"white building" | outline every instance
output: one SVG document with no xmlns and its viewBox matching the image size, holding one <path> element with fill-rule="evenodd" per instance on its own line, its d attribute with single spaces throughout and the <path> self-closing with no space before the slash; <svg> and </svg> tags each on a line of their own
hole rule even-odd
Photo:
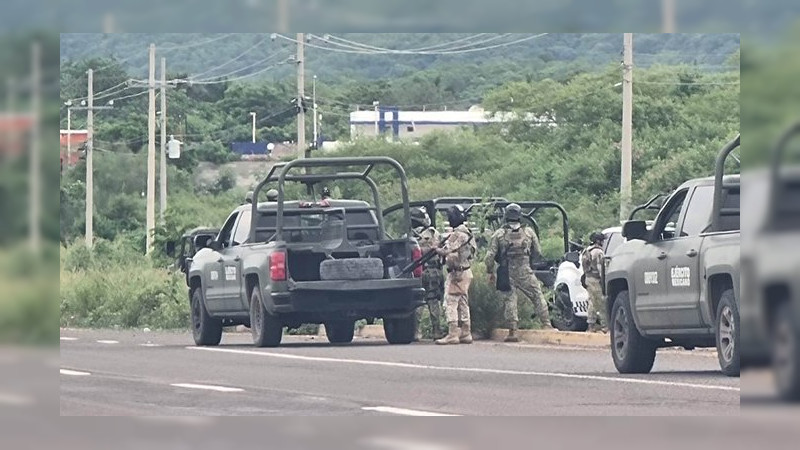
<svg viewBox="0 0 800 450">
<path fill-rule="evenodd" d="M 350 113 L 350 123 L 351 139 L 356 139 L 360 137 L 374 137 L 379 134 L 396 138 L 414 140 L 426 134 L 436 130 L 450 131 L 465 127 L 476 127 L 492 123 L 499 123 L 511 119 L 514 115 L 510 113 L 496 113 L 491 115 L 478 106 L 474 106 L 466 111 L 402 111 L 395 108 L 381 108 L 374 110 L 355 111 Z M 529 120 L 543 121 L 532 116 Z"/>
</svg>

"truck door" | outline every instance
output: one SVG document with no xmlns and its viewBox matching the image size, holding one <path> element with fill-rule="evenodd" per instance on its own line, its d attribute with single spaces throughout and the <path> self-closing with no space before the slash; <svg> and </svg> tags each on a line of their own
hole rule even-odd
<svg viewBox="0 0 800 450">
<path fill-rule="evenodd" d="M 225 311 L 224 301 L 225 291 L 225 273 L 223 269 L 223 256 L 231 239 L 239 212 L 237 211 L 229 216 L 217 237 L 216 240 L 222 247 L 218 250 L 212 250 L 204 267 L 204 275 L 206 287 L 205 295 L 207 308 L 209 312 L 216 312 Z"/>
<path fill-rule="evenodd" d="M 685 212 L 675 231 L 675 238 L 667 242 L 667 256 L 666 264 L 668 273 L 667 296 L 664 302 L 667 314 L 673 327 L 686 329 L 702 327 L 702 323 L 700 307 L 700 298 L 701 284 L 703 275 L 700 270 L 700 254 L 703 238 L 702 233 L 711 225 L 714 186 L 710 185 L 695 187 L 690 194 Z"/>
<path fill-rule="evenodd" d="M 249 301 L 245 298 L 244 286 L 245 284 L 242 279 L 242 262 L 243 254 L 246 249 L 243 245 L 247 243 L 251 226 L 251 210 L 243 210 L 238 219 L 234 230 L 228 243 L 221 253 L 222 255 L 222 267 L 224 278 L 223 298 L 222 306 L 226 312 L 248 311 Z"/>
<path fill-rule="evenodd" d="M 668 296 L 669 272 L 667 268 L 667 256 L 674 239 L 674 227 L 680 217 L 688 189 L 683 189 L 672 195 L 660 212 L 653 226 L 649 242 L 642 246 L 641 253 L 634 271 L 636 294 L 633 307 L 640 326 L 644 329 L 658 329 L 670 326 L 670 318 L 668 314 Z"/>
</svg>

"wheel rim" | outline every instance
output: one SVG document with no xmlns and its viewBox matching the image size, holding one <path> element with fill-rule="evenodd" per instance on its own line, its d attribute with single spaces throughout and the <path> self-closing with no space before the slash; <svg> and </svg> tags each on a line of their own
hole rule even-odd
<svg viewBox="0 0 800 450">
<path fill-rule="evenodd" d="M 251 320 L 252 324 L 251 328 L 253 335 L 257 337 L 261 333 L 263 318 L 262 313 L 262 309 L 258 303 L 259 300 L 257 298 L 253 298 L 251 301 L 252 316 Z"/>
<path fill-rule="evenodd" d="M 200 301 L 195 297 L 192 302 L 192 320 L 194 331 L 199 332 L 201 325 L 201 320 Z"/>
<path fill-rule="evenodd" d="M 619 359 L 624 359 L 627 353 L 628 327 L 627 316 L 624 308 L 619 308 L 615 316 L 613 331 L 614 351 Z"/>
<path fill-rule="evenodd" d="M 732 309 L 728 306 L 725 306 L 721 312 L 718 326 L 719 332 L 719 336 L 720 354 L 723 360 L 726 364 L 730 364 L 733 360 L 735 352 L 735 326 Z"/>
<path fill-rule="evenodd" d="M 794 359 L 796 353 L 795 346 L 796 344 L 792 328 L 787 320 L 780 320 L 775 328 L 773 338 L 773 368 L 778 386 L 785 386 L 789 384 L 794 377 L 795 366 L 797 363 Z"/>
</svg>

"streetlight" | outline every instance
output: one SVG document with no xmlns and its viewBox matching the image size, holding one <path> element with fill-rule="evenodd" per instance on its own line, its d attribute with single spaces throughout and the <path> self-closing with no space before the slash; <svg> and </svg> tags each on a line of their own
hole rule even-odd
<svg viewBox="0 0 800 450">
<path fill-rule="evenodd" d="M 252 118 L 252 143 L 256 143 L 256 112 L 250 112 L 249 114 Z"/>
<path fill-rule="evenodd" d="M 374 107 L 375 113 L 375 132 L 377 138 L 380 134 L 379 125 L 379 101 L 376 100 L 372 102 Z"/>
</svg>

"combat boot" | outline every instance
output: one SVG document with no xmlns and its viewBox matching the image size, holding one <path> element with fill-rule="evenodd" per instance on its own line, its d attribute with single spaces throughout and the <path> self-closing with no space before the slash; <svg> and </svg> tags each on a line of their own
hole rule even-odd
<svg viewBox="0 0 800 450">
<path fill-rule="evenodd" d="M 509 325 L 509 331 L 507 336 L 504 340 L 504 342 L 510 343 L 514 343 L 519 342 L 519 338 L 517 336 L 517 330 L 518 324 L 516 321 L 512 321 Z"/>
<path fill-rule="evenodd" d="M 448 322 L 448 334 L 443 338 L 435 341 L 436 344 L 441 345 L 459 344 L 459 338 L 460 330 L 457 322 Z"/>
<path fill-rule="evenodd" d="M 432 323 L 432 336 L 434 340 L 441 339 L 443 336 L 440 325 L 437 321 Z"/>
<path fill-rule="evenodd" d="M 463 344 L 470 344 L 474 341 L 471 332 L 471 322 L 464 322 L 461 328 L 461 333 L 459 337 L 459 342 Z"/>
</svg>

